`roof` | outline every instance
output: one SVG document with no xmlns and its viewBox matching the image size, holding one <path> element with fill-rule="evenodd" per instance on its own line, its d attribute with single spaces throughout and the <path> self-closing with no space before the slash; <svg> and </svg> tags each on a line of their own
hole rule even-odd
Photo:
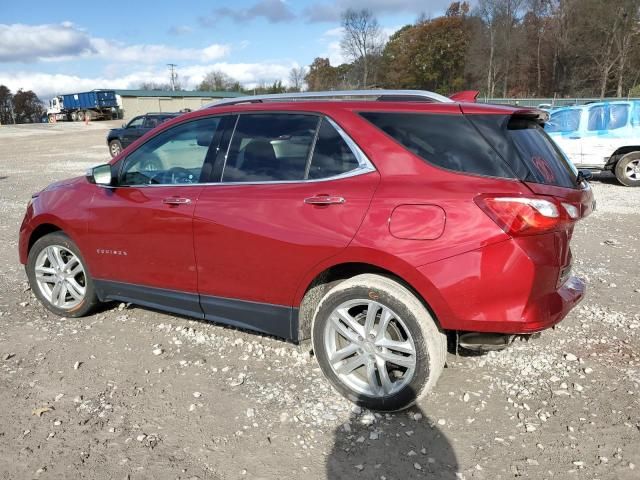
<svg viewBox="0 0 640 480">
<path fill-rule="evenodd" d="M 179 97 L 224 98 L 234 98 L 243 96 L 245 95 L 239 92 L 219 91 L 189 91 L 145 90 L 126 89 L 120 90 L 116 89 L 115 93 L 121 96 L 134 97 Z"/>
</svg>

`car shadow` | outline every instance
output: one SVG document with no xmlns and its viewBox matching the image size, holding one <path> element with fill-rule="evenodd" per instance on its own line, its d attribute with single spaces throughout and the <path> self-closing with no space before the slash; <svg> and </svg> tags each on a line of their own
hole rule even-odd
<svg viewBox="0 0 640 480">
<path fill-rule="evenodd" d="M 333 436 L 333 447 L 326 460 L 326 478 L 331 480 L 372 479 L 417 479 L 452 480 L 458 478 L 459 466 L 453 447 L 447 437 L 438 427 L 438 420 L 431 418 L 417 405 L 408 410 L 391 414 L 362 411 L 355 406 L 349 420 L 335 429 Z"/>
<path fill-rule="evenodd" d="M 4 180 L 8 178 L 8 176 L 0 176 L 0 180 Z"/>
</svg>

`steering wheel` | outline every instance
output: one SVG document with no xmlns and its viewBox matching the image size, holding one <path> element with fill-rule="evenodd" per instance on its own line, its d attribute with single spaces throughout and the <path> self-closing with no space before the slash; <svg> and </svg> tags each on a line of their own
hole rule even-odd
<svg viewBox="0 0 640 480">
<path fill-rule="evenodd" d="M 161 172 L 153 178 L 153 183 L 172 184 L 182 184 L 197 183 L 199 179 L 195 178 L 193 173 L 187 169 L 182 167 L 173 167 L 168 170 Z"/>
</svg>

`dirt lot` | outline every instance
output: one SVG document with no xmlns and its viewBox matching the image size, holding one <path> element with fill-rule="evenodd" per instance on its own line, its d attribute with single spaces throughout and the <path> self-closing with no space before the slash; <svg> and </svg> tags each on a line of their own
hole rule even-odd
<svg viewBox="0 0 640 480">
<path fill-rule="evenodd" d="M 0 273 L 0 478 L 199 479 L 281 479 L 285 478 L 336 479 L 505 479 L 517 477 L 540 479 L 640 479 L 640 189 L 627 189 L 604 177 L 593 181 L 599 210 L 576 228 L 573 245 L 577 273 L 588 281 L 589 296 L 560 326 L 527 343 L 518 343 L 506 351 L 480 356 L 448 356 L 448 366 L 434 392 L 417 408 L 399 414 L 381 415 L 356 409 L 330 389 L 309 352 L 279 340 L 117 303 L 86 319 L 63 319 L 49 314 L 33 299 L 17 256 L 17 232 L 29 195 L 52 181 L 77 174 L 108 159 L 104 135 L 113 122 L 0 127 Z"/>
</svg>

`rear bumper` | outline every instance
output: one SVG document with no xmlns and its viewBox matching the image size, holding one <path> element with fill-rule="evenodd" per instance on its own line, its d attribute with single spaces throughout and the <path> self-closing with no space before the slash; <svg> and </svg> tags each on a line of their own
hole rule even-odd
<svg viewBox="0 0 640 480">
<path fill-rule="evenodd" d="M 570 277 L 561 288 L 536 302 L 528 305 L 521 317 L 515 321 L 462 321 L 464 327 L 457 330 L 512 334 L 529 334 L 539 332 L 552 327 L 564 319 L 567 315 L 583 298 L 586 292 L 586 284 L 577 277 Z"/>
<path fill-rule="evenodd" d="M 478 250 L 422 266 L 417 270 L 428 279 L 440 296 L 439 302 L 431 304 L 442 328 L 446 330 L 512 334 L 530 334 L 550 328 L 562 320 L 584 297 L 586 290 L 584 282 L 576 277 L 569 277 L 562 285 L 556 286 L 563 266 L 553 248 L 539 248 L 539 255 L 526 254 L 516 241 L 508 240 Z M 544 238 L 538 237 L 527 241 L 541 242 Z M 423 295 L 428 302 L 429 294 Z"/>
</svg>

